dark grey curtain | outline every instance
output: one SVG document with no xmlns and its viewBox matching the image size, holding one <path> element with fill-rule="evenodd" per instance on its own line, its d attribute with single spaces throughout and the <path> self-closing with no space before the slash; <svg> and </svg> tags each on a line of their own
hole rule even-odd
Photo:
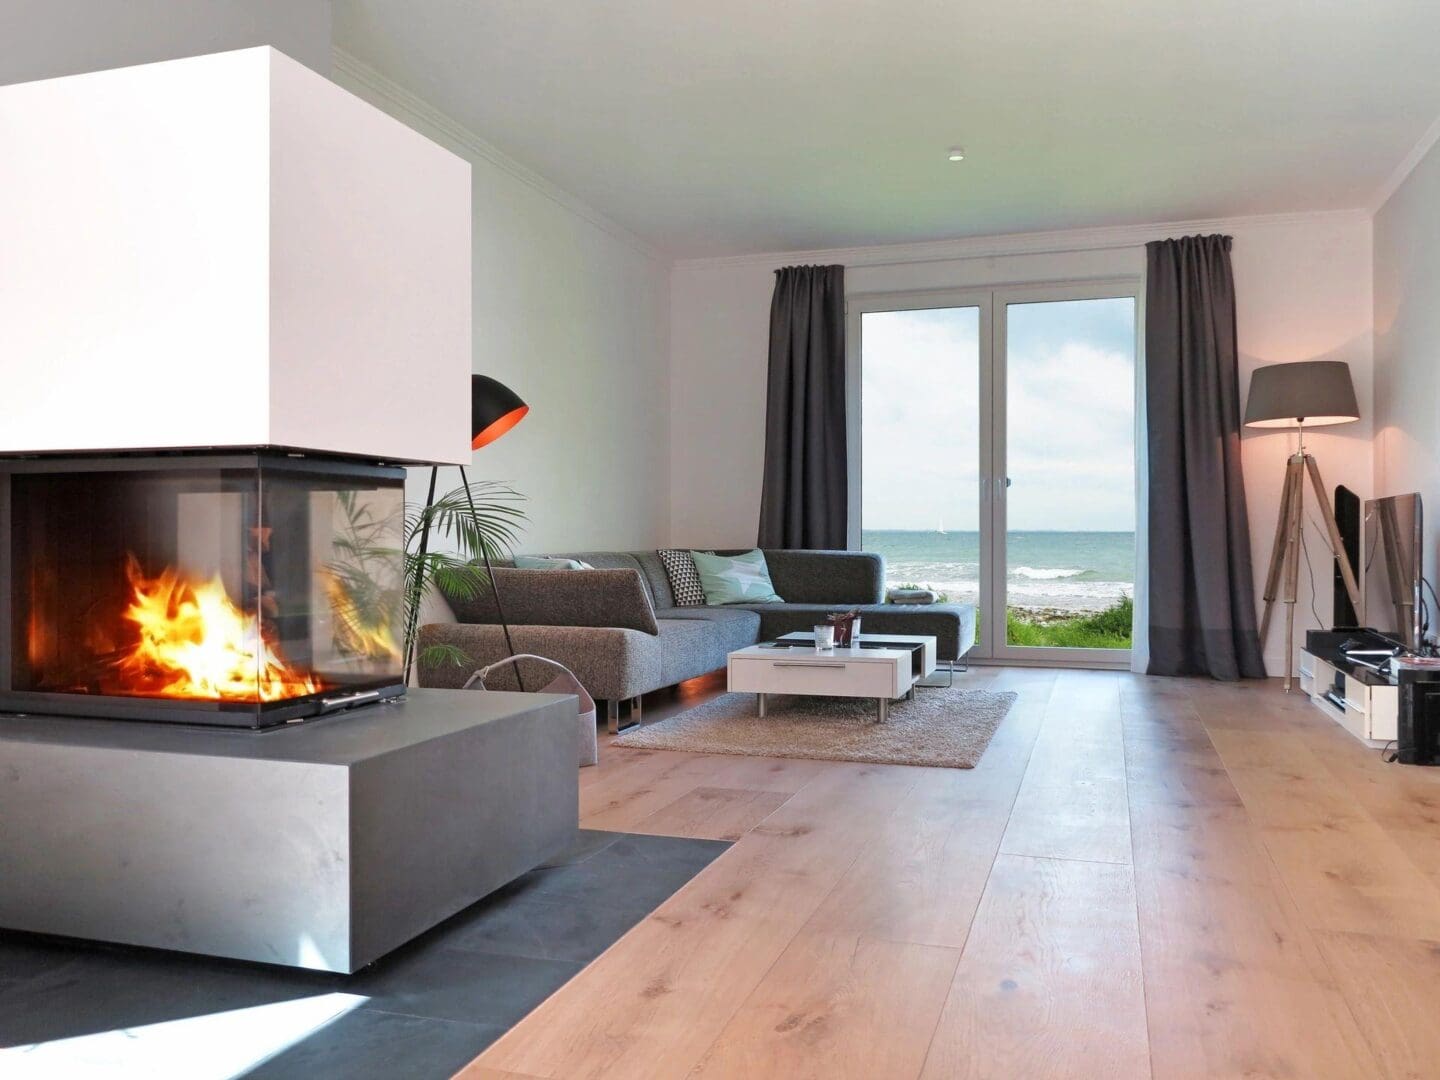
<svg viewBox="0 0 1440 1080">
<path fill-rule="evenodd" d="M 1240 458 L 1240 418 L 1234 289 L 1230 258 L 1231 237 L 1215 235 L 1147 243 L 1146 370 L 1149 471 L 1149 674 L 1205 675 L 1227 680 L 1265 675 L 1257 627 L 1246 508 Z"/>
<path fill-rule="evenodd" d="M 771 311 L 765 454 L 758 541 L 760 547 L 842 549 L 847 546 L 847 499 L 846 363 L 843 265 L 786 267 L 778 270 Z"/>
</svg>

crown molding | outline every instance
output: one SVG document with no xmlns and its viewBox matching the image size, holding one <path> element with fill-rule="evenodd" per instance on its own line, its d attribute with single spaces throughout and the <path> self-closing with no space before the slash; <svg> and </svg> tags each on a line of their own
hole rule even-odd
<svg viewBox="0 0 1440 1080">
<path fill-rule="evenodd" d="M 1369 210 L 1372 215 L 1378 212 L 1403 183 L 1440 139 L 1440 117 L 1437 117 L 1397 165 L 1371 199 Z"/>
<path fill-rule="evenodd" d="M 494 166 L 647 258 L 663 264 L 670 263 L 667 255 L 619 223 L 511 157 L 456 120 L 341 48 L 332 49 L 332 79 L 339 75 L 346 82 L 363 89 L 388 106 L 430 129 L 465 155 Z"/>
<path fill-rule="evenodd" d="M 1182 235 L 1333 222 L 1370 222 L 1369 209 L 1356 209 L 1304 212 L 1040 232 L 1004 234 L 902 244 L 866 246 L 681 259 L 674 262 L 673 270 L 684 271 L 732 267 L 774 267 L 807 263 L 841 263 L 849 267 L 894 265 L 1028 254 L 1051 254 L 1137 247 L 1149 241 Z"/>
</svg>

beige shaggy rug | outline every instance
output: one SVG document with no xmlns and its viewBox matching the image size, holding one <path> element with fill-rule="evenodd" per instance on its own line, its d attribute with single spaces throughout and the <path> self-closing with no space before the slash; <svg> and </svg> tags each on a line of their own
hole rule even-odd
<svg viewBox="0 0 1440 1080">
<path fill-rule="evenodd" d="M 1015 692 L 921 687 L 913 701 L 892 702 L 887 723 L 877 723 L 875 701 L 827 697 L 770 696 L 765 719 L 757 718 L 755 694 L 726 693 L 671 718 L 627 732 L 613 741 L 614 746 L 725 754 L 961 768 L 973 768 L 1017 696 Z"/>
</svg>

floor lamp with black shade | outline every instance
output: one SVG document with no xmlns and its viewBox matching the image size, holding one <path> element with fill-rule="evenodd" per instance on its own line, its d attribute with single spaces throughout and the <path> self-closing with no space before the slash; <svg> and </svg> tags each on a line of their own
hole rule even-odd
<svg viewBox="0 0 1440 1080">
<path fill-rule="evenodd" d="M 1292 686 L 1294 615 L 1303 538 L 1304 490 L 1307 479 L 1312 486 L 1331 550 L 1339 566 L 1347 594 L 1357 611 L 1360 607 L 1358 584 L 1314 456 L 1305 451 L 1304 434 L 1306 428 L 1355 422 L 1361 417 L 1347 363 L 1336 361 L 1305 361 L 1262 366 L 1253 372 L 1244 419 L 1245 426 L 1261 428 L 1296 428 L 1299 434 L 1298 450 L 1288 458 L 1275 537 L 1263 594 L 1265 602 L 1260 632 L 1262 644 L 1268 631 L 1274 603 L 1278 596 L 1286 606 L 1286 666 L 1283 688 L 1288 692 Z"/>
<path fill-rule="evenodd" d="M 471 450 L 478 450 L 497 440 L 512 429 L 529 412 L 529 406 L 509 387 L 489 376 L 471 374 Z M 515 651 L 487 546 L 484 541 L 465 467 L 459 466 L 462 484 L 465 492 L 490 587 L 503 633 L 508 657 L 514 657 Z M 419 543 L 419 556 L 423 560 L 427 550 L 430 522 L 428 512 L 422 525 Z M 427 511 L 435 501 L 438 466 L 432 466 L 426 502 Z M 516 679 L 521 691 L 525 689 L 519 669 L 516 664 Z M 413 610 L 418 611 L 421 597 L 417 595 L 412 598 Z M 417 592 L 423 588 L 423 580 L 417 579 Z M 405 678 L 408 684 L 410 673 L 408 662 Z M 413 656 L 413 651 L 408 651 L 407 658 Z"/>
</svg>

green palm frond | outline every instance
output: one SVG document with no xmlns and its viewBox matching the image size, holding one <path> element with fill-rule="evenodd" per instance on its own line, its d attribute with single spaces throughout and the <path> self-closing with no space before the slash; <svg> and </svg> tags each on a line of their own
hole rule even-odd
<svg viewBox="0 0 1440 1080">
<path fill-rule="evenodd" d="M 424 666 L 433 668 L 446 666 L 465 667 L 473 663 L 469 655 L 457 646 L 449 644 L 435 644 L 426 647 L 419 652 L 419 660 Z"/>
<path fill-rule="evenodd" d="M 512 548 L 518 540 L 520 529 L 527 519 L 521 504 L 525 498 L 504 485 L 488 481 L 470 483 L 470 499 L 463 486 L 437 498 L 430 507 L 408 507 L 406 517 L 407 551 L 418 548 L 419 537 L 428 522 L 433 542 L 438 536 L 452 540 L 461 552 L 472 558 L 479 557 L 485 550 L 493 557 Z"/>
<path fill-rule="evenodd" d="M 478 597 L 491 585 L 480 559 L 504 557 L 514 546 L 526 521 L 523 496 L 501 483 L 481 480 L 449 491 L 428 506 L 407 504 L 399 514 L 377 515 L 376 505 L 352 490 L 337 493 L 346 522 L 333 539 L 333 560 L 327 567 L 336 619 L 336 647 L 347 656 L 372 656 L 378 645 L 365 629 L 401 625 L 403 629 L 403 666 L 407 676 L 416 658 L 419 607 L 431 590 L 438 588 L 443 594 L 466 600 Z M 462 664 L 469 662 L 462 650 L 449 646 L 430 646 L 419 654 L 427 665 Z M 428 532 L 427 551 L 420 555 L 421 535 Z"/>
<path fill-rule="evenodd" d="M 416 657 L 419 607 L 432 588 L 462 599 L 474 599 L 490 586 L 489 578 L 479 560 L 484 556 L 497 559 L 512 550 L 527 519 L 523 508 L 524 496 L 495 481 L 477 481 L 447 492 L 428 506 L 406 505 L 404 516 L 405 671 L 407 675 Z M 426 554 L 420 556 L 420 538 L 429 529 Z M 431 665 L 432 647 L 421 653 L 426 664 Z M 465 663 L 450 656 L 439 663 Z"/>
</svg>

